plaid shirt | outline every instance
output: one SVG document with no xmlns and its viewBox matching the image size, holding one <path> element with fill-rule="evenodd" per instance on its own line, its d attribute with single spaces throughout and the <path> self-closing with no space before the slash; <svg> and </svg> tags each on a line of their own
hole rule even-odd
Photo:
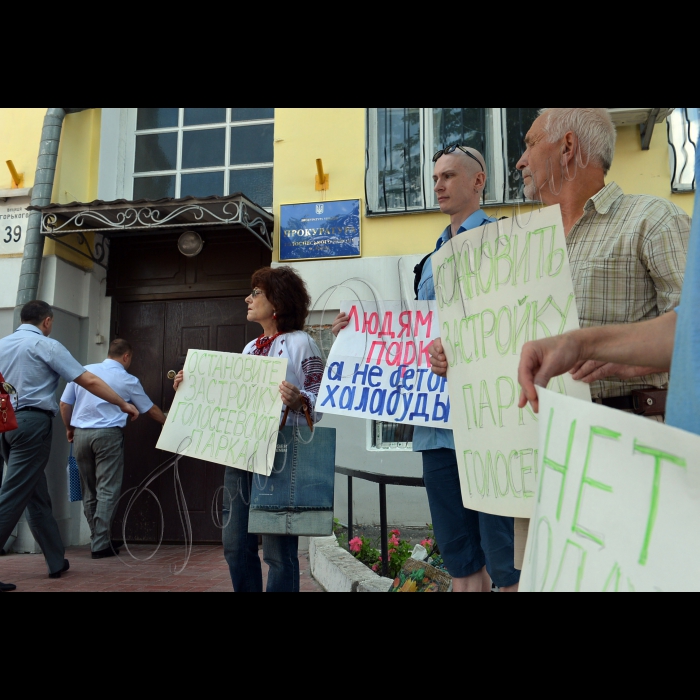
<svg viewBox="0 0 700 700">
<path fill-rule="evenodd" d="M 685 270 L 691 222 L 686 213 L 667 200 L 645 195 L 625 195 L 618 185 L 612 181 L 585 204 L 583 217 L 574 225 L 567 237 L 567 245 L 576 296 L 581 327 L 633 323 L 655 318 L 679 306 Z M 659 373 L 625 381 L 612 378 L 591 384 L 593 398 L 628 396 L 633 390 L 652 386 L 662 388 L 668 384 L 668 373 Z"/>
</svg>

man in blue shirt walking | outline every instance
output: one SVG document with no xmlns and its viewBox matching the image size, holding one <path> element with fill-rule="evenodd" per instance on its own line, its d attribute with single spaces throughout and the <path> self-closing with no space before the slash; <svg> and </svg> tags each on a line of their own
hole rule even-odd
<svg viewBox="0 0 700 700">
<path fill-rule="evenodd" d="M 114 515 L 121 493 L 124 468 L 124 442 L 123 429 L 126 425 L 126 416 L 111 404 L 88 392 L 75 383 L 69 383 L 61 397 L 60 410 L 67 432 L 67 440 L 74 444 L 74 454 L 80 471 L 84 512 L 91 531 L 92 559 L 101 559 L 116 556 L 122 543 L 111 541 L 111 528 Z M 136 406 L 140 413 L 149 415 L 161 425 L 165 424 L 165 416 L 159 407 L 155 406 L 144 391 L 139 380 L 128 372 L 133 358 L 133 348 L 124 339 L 116 339 L 110 344 L 108 359 L 99 364 L 88 365 L 86 369 L 100 378 L 126 401 Z"/>
<path fill-rule="evenodd" d="M 0 435 L 0 453 L 7 466 L 0 493 L 0 543 L 6 542 L 26 508 L 29 528 L 45 556 L 50 578 L 59 578 L 69 567 L 58 525 L 54 517 L 45 474 L 51 450 L 53 418 L 59 410 L 55 395 L 60 378 L 71 381 L 112 404 L 135 420 L 139 414 L 137 409 L 126 402 L 99 378 L 82 367 L 61 344 L 49 338 L 53 325 L 53 310 L 44 301 L 32 301 L 24 306 L 21 313 L 22 325 L 11 335 L 0 340 L 0 369 L 7 383 L 12 387 L 18 426 L 16 430 Z M 15 590 L 13 584 L 0 584 L 0 591 Z"/>
</svg>

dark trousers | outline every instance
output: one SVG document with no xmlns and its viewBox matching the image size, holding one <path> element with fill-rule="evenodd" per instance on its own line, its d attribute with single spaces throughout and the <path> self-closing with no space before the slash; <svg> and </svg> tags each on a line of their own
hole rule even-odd
<svg viewBox="0 0 700 700">
<path fill-rule="evenodd" d="M 41 548 L 46 560 L 49 573 L 60 572 L 64 565 L 65 550 L 57 523 L 52 512 L 52 505 L 48 489 L 45 471 L 50 455 L 52 432 L 52 420 L 45 414 L 37 412 L 21 412 L 17 413 L 18 430 L 0 434 L 0 453 L 7 464 L 5 477 L 0 490 L 0 542 L 6 543 L 26 508 L 28 525 L 33 536 Z"/>
<path fill-rule="evenodd" d="M 224 556 L 228 564 L 233 585 L 234 592 L 263 592 L 262 570 L 258 550 L 258 535 L 248 533 L 249 507 L 253 478 L 263 478 L 240 470 L 226 468 L 223 517 L 226 526 L 223 531 Z M 263 559 L 269 567 L 267 586 L 267 593 L 286 592 L 300 592 L 300 574 L 298 556 L 298 537 L 286 536 L 263 536 Z"/>
</svg>

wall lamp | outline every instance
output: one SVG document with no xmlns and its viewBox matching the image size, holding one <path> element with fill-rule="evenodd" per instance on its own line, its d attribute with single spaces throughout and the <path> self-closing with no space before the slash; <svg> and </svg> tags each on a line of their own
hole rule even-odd
<svg viewBox="0 0 700 700">
<path fill-rule="evenodd" d="M 324 191 L 329 190 L 330 176 L 329 174 L 325 173 L 323 168 L 322 159 L 316 159 L 317 172 L 316 179 L 316 185 L 315 187 L 316 191 Z"/>
<path fill-rule="evenodd" d="M 12 189 L 19 189 L 23 187 L 24 181 L 24 174 L 18 173 L 14 165 L 12 160 L 6 161 L 7 166 L 10 171 L 12 178 Z"/>
</svg>

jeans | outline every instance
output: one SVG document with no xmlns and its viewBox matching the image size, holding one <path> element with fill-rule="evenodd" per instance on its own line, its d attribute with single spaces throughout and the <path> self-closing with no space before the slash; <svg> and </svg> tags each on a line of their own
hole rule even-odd
<svg viewBox="0 0 700 700">
<path fill-rule="evenodd" d="M 111 547 L 111 528 L 114 515 L 121 493 L 124 468 L 124 438 L 122 430 L 117 427 L 107 429 L 76 429 L 74 440 L 74 455 L 79 467 L 83 497 L 84 512 L 91 531 L 92 552 L 101 552 Z"/>
<path fill-rule="evenodd" d="M 48 489 L 45 471 L 50 455 L 52 436 L 52 420 L 45 414 L 37 412 L 17 412 L 18 429 L 0 435 L 0 453 L 8 466 L 0 492 L 0 541 L 4 546 L 26 508 L 28 525 L 33 536 L 43 552 L 50 574 L 60 572 L 64 565 L 65 551 L 58 525 L 52 513 L 52 504 Z"/>
<path fill-rule="evenodd" d="M 253 478 L 262 478 L 241 470 L 227 468 L 224 481 L 223 534 L 224 555 L 229 567 L 234 592 L 263 592 L 262 569 L 258 552 L 258 535 L 248 533 L 250 497 Z M 300 577 L 298 555 L 298 537 L 286 536 L 263 536 L 263 558 L 269 568 L 267 592 L 300 592 Z"/>
<path fill-rule="evenodd" d="M 435 536 L 448 572 L 455 578 L 463 578 L 475 574 L 485 566 L 494 583 L 501 588 L 512 586 L 520 581 L 520 572 L 514 568 L 514 519 L 477 512 L 463 507 L 456 452 L 447 448 L 423 452 L 424 481 L 427 492 Z"/>
</svg>

